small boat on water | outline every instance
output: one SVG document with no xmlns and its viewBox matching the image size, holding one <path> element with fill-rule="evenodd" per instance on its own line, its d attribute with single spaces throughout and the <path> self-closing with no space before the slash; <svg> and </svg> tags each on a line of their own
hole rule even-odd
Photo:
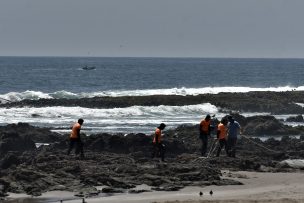
<svg viewBox="0 0 304 203">
<path fill-rule="evenodd" d="M 97 68 L 94 66 L 85 66 L 81 68 L 84 70 L 95 70 Z"/>
</svg>

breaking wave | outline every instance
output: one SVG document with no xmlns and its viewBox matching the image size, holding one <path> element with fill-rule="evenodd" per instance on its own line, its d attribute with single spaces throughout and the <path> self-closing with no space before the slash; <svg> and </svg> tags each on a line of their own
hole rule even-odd
<svg viewBox="0 0 304 203">
<path fill-rule="evenodd" d="M 30 90 L 22 92 L 8 92 L 10 93 L 0 95 L 0 100 L 2 104 L 9 101 L 15 102 L 27 99 L 31 100 L 46 99 L 76 99 L 98 97 L 109 97 L 132 96 L 139 96 L 162 95 L 180 95 L 184 96 L 188 95 L 211 94 L 217 94 L 223 92 L 230 92 L 243 93 L 255 91 L 271 91 L 275 92 L 296 91 L 304 91 L 304 86 L 295 87 L 289 86 L 285 86 L 283 87 L 272 87 L 264 88 L 242 87 L 215 87 L 193 88 L 183 88 L 157 89 L 135 90 L 120 90 L 93 92 L 87 92 L 75 93 L 63 90 L 50 93 L 46 93 L 38 91 L 32 91 Z"/>
<path fill-rule="evenodd" d="M 47 127 L 54 129 L 60 129 L 60 131 L 69 131 L 70 125 L 80 117 L 85 120 L 84 129 L 90 132 L 147 132 L 155 127 L 162 122 L 166 122 L 167 126 L 175 127 L 181 124 L 193 124 L 199 122 L 207 113 L 216 114 L 218 111 L 217 107 L 208 103 L 203 104 L 182 106 L 154 106 L 150 107 L 140 106 L 135 106 L 124 108 L 100 109 L 77 107 L 61 107 L 63 106 L 37 108 L 33 107 L 11 108 L 1 108 L 0 115 L 0 124 L 5 125 L 11 123 L 25 122 L 36 126 Z"/>
</svg>

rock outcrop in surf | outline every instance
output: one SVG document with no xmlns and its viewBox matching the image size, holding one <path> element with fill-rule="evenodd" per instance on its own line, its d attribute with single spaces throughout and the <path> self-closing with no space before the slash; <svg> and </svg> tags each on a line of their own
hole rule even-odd
<svg viewBox="0 0 304 203">
<path fill-rule="evenodd" d="M 229 93 L 207 94 L 193 96 L 191 95 L 182 96 L 174 95 L 164 95 L 142 96 L 107 97 L 100 97 L 76 99 L 50 99 L 28 100 L 23 100 L 19 102 L 15 102 L 0 104 L 1 107 L 31 106 L 35 107 L 56 106 L 78 106 L 92 108 L 108 108 L 137 106 L 147 106 L 170 105 L 177 106 L 192 105 L 206 103 L 210 103 L 226 111 L 261 112 L 266 112 L 274 114 L 304 114 L 304 108 L 297 103 L 301 103 L 304 104 L 304 91 L 288 91 L 286 92 L 259 92 L 237 93 Z"/>
</svg>

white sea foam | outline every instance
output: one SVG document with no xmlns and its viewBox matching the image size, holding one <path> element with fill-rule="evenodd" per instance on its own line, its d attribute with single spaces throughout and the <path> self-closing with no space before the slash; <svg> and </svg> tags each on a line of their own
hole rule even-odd
<svg viewBox="0 0 304 203">
<path fill-rule="evenodd" d="M 12 123 L 25 122 L 36 126 L 52 128 L 59 132 L 68 132 L 71 125 L 79 118 L 84 118 L 85 122 L 83 131 L 89 134 L 97 132 L 139 132 L 148 133 L 161 122 L 165 122 L 169 128 L 174 128 L 182 124 L 188 124 L 192 125 L 197 124 L 207 113 L 212 114 L 216 114 L 216 117 L 220 120 L 225 114 L 219 112 L 219 109 L 215 106 L 209 103 L 204 104 L 181 106 L 153 106 L 149 107 L 145 106 L 135 106 L 124 108 L 101 109 L 97 109 L 78 107 L 62 107 L 64 106 L 36 108 L 34 107 L 10 108 L 0 108 L 0 125 L 4 125 Z M 295 115 L 274 115 L 277 119 L 281 119 L 285 124 L 292 125 L 303 125 L 303 123 L 295 123 L 285 122 L 286 118 Z M 248 117 L 258 115 L 271 115 L 268 113 L 242 113 L 242 115 Z"/>
<path fill-rule="evenodd" d="M 85 130 L 93 132 L 147 132 L 152 129 L 160 123 L 165 122 L 170 127 L 175 127 L 181 124 L 196 124 L 206 113 L 214 114 L 218 113 L 218 109 L 209 103 L 204 104 L 183 106 L 155 106 L 149 107 L 139 106 L 135 106 L 124 108 L 102 109 L 97 109 L 78 107 L 51 107 L 35 108 L 31 107 L 13 108 L 0 108 L 0 124 L 5 125 L 11 123 L 26 122 L 38 126 L 56 128 L 59 132 L 64 132 L 68 131 L 70 126 L 80 117 L 85 120 L 84 129 Z"/>
<path fill-rule="evenodd" d="M 30 90 L 23 92 L 10 92 L 6 94 L 2 95 L 0 95 L 0 100 L 3 104 L 4 103 L 8 101 L 15 101 L 13 102 L 20 101 L 26 99 L 34 100 L 43 99 L 52 99 L 53 97 L 47 93 L 45 93 L 38 91 L 28 91 Z M 1 100 L 2 99 L 4 100 Z"/>
<path fill-rule="evenodd" d="M 287 165 L 292 168 L 300 169 L 304 169 L 304 160 L 302 159 L 290 159 L 282 161 L 279 163 L 282 165 Z"/>
<path fill-rule="evenodd" d="M 188 95 L 211 94 L 217 94 L 223 92 L 237 92 L 244 93 L 254 91 L 272 91 L 276 92 L 295 91 L 304 91 L 304 86 L 295 87 L 289 86 L 282 87 L 257 88 L 249 87 L 214 87 L 192 88 L 187 88 L 183 87 L 181 88 L 159 89 L 135 90 L 120 90 L 93 92 L 89 92 L 75 93 L 63 90 L 51 93 L 46 93 L 38 91 L 13 92 L 0 95 L 0 100 L 3 104 L 6 100 L 13 101 L 20 101 L 26 99 L 36 100 L 37 99 L 59 99 L 64 98 L 71 99 L 82 98 L 103 97 L 107 96 L 111 97 L 128 96 L 138 96 L 161 95 L 180 95 L 184 96 Z"/>
<path fill-rule="evenodd" d="M 304 107 L 304 103 L 294 103 L 302 107 Z"/>
</svg>

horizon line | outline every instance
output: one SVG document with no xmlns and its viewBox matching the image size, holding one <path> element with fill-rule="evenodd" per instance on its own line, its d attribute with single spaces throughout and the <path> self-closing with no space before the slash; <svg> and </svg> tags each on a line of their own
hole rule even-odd
<svg viewBox="0 0 304 203">
<path fill-rule="evenodd" d="M 16 58 L 20 57 L 29 58 L 40 58 L 38 57 L 45 58 L 165 58 L 176 58 L 203 59 L 304 59 L 304 57 L 232 57 L 208 56 L 204 57 L 194 56 L 93 56 L 77 55 L 73 56 L 47 55 L 36 55 L 38 56 L 30 55 L 0 55 L 0 57 L 16 57 Z"/>
</svg>

